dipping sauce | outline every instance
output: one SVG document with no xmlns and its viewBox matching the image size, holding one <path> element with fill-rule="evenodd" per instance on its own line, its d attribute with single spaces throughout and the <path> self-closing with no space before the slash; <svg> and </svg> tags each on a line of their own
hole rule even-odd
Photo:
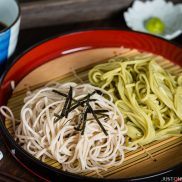
<svg viewBox="0 0 182 182">
<path fill-rule="evenodd" d="M 4 24 L 5 23 L 0 22 L 0 31 L 2 31 L 8 27 Z"/>
</svg>

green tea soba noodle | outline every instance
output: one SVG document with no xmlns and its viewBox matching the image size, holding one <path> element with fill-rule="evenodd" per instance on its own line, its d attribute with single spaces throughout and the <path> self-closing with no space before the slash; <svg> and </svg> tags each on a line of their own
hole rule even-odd
<svg viewBox="0 0 182 182">
<path fill-rule="evenodd" d="M 100 64 L 91 69 L 89 73 L 89 79 L 90 83 L 107 91 L 112 95 L 115 105 L 117 106 L 124 116 L 125 123 L 128 129 L 127 136 L 128 134 L 128 145 L 131 146 L 137 144 L 147 144 L 155 140 L 159 140 L 173 136 L 181 136 L 182 128 L 182 75 L 176 76 L 171 74 L 162 68 L 156 61 L 156 55 L 138 53 L 137 55 L 124 57 L 121 55 L 109 59 L 107 63 Z"/>
</svg>

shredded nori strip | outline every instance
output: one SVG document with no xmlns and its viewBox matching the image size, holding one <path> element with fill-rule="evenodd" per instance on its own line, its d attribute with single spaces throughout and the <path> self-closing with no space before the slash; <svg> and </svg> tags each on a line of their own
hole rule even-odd
<svg viewBox="0 0 182 182">
<path fill-rule="evenodd" d="M 83 122 L 82 124 L 83 121 L 84 113 L 82 111 L 79 122 L 78 123 L 77 127 L 74 127 L 75 130 L 80 131 L 82 130 L 81 124 L 82 126 Z"/>
<path fill-rule="evenodd" d="M 103 113 L 105 113 L 109 111 L 107 110 L 101 110 L 97 109 L 99 110 L 93 110 L 96 114 Z"/>
<path fill-rule="evenodd" d="M 55 122 L 59 121 L 59 120 L 65 116 L 66 116 L 67 107 L 69 103 L 70 97 L 71 94 L 72 96 L 72 87 L 70 87 L 68 94 L 66 98 L 65 103 L 62 110 L 60 117 L 53 121 Z"/>
<path fill-rule="evenodd" d="M 97 94 L 102 95 L 103 93 L 103 92 L 99 90 L 95 90 L 95 91 Z"/>
<path fill-rule="evenodd" d="M 89 96 L 89 98 L 96 93 L 96 91 L 92 91 L 94 92 L 90 93 L 84 97 L 78 100 L 78 102 L 80 102 L 88 98 Z"/>
<path fill-rule="evenodd" d="M 109 116 L 106 114 L 100 113 L 96 113 L 97 115 L 108 118 Z"/>
<path fill-rule="evenodd" d="M 100 121 L 97 117 L 97 116 L 92 108 L 88 102 L 87 106 L 88 104 L 88 108 L 89 110 L 93 115 L 95 119 L 103 131 L 106 136 L 109 134 L 107 132 Z"/>
<path fill-rule="evenodd" d="M 67 97 L 67 94 L 65 94 L 56 90 L 52 90 L 52 92 L 56 93 L 64 97 Z"/>
<path fill-rule="evenodd" d="M 79 102 L 71 107 L 68 111 L 69 112 L 70 112 L 80 106 L 82 106 L 83 108 L 83 106 L 87 101 L 88 100 L 84 100 L 80 102 Z M 96 101 L 96 99 L 89 99 L 89 102 Z"/>
<path fill-rule="evenodd" d="M 90 96 L 90 94 L 88 94 L 86 100 L 85 106 L 83 112 L 84 113 L 83 118 L 83 123 L 81 135 L 83 135 L 85 130 L 86 125 L 87 115 L 89 110 L 88 107 Z"/>
<path fill-rule="evenodd" d="M 83 101 L 76 104 L 71 107 L 67 110 L 68 114 L 75 109 L 80 106 L 85 105 L 83 104 L 87 102 L 87 100 L 83 100 Z M 55 113 L 54 116 L 58 117 L 57 118 L 57 119 L 53 121 L 56 122 L 57 122 L 64 117 L 66 116 L 64 115 L 59 115 Z M 90 99 L 89 102 L 97 101 L 96 100 L 96 99 Z"/>
<path fill-rule="evenodd" d="M 88 110 L 88 106 L 86 106 L 86 108 L 83 118 L 83 123 L 81 135 L 83 135 L 85 130 L 87 118 Z"/>
<path fill-rule="evenodd" d="M 54 116 L 58 118 L 60 118 L 60 115 L 59 115 L 55 113 L 54 112 Z"/>
<path fill-rule="evenodd" d="M 56 93 L 64 97 L 67 97 L 68 95 L 56 90 L 52 90 L 52 92 Z M 79 102 L 73 98 L 71 99 L 75 102 Z"/>
<path fill-rule="evenodd" d="M 71 86 L 68 94 L 69 99 L 65 112 L 65 116 L 67 119 L 68 116 L 68 112 L 69 114 L 68 110 L 70 109 L 72 101 L 72 95 L 73 91 Z"/>
<path fill-rule="evenodd" d="M 99 90 L 96 90 L 82 98 L 78 100 L 76 100 L 72 97 L 73 91 L 71 86 L 68 93 L 69 94 L 65 94 L 60 92 L 56 90 L 51 90 L 54 92 L 64 97 L 66 97 L 65 103 L 62 110 L 61 115 L 59 115 L 55 113 L 54 116 L 55 116 L 58 118 L 53 121 L 55 122 L 59 121 L 61 118 L 65 117 L 67 118 L 69 113 L 75 109 L 80 106 L 84 107 L 83 111 L 81 114 L 81 116 L 78 124 L 77 127 L 74 127 L 75 130 L 80 131 L 81 131 L 81 135 L 83 135 L 85 130 L 87 118 L 88 113 L 91 113 L 95 119 L 106 136 L 108 135 L 107 131 L 105 129 L 99 119 L 105 116 L 107 119 L 108 115 L 104 114 L 105 113 L 109 111 L 107 110 L 101 109 L 95 110 L 94 111 L 89 103 L 89 102 L 96 101 L 96 99 L 90 99 L 90 97 L 96 93 L 100 95 L 103 93 Z M 76 103 L 73 105 L 71 105 L 72 103 L 73 100 Z M 101 116 L 100 118 L 97 117 L 97 114 Z"/>
</svg>

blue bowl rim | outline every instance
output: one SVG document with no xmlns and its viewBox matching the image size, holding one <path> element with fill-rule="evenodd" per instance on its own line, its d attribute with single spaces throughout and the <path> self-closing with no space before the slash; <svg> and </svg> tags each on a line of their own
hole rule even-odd
<svg viewBox="0 0 182 182">
<path fill-rule="evenodd" d="M 18 9 L 18 14 L 16 18 L 10 26 L 8 26 L 4 29 L 0 31 L 0 33 L 3 33 L 12 28 L 16 23 L 19 19 L 21 14 L 21 10 L 20 5 L 18 1 L 19 0 L 14 0 L 17 5 Z"/>
</svg>

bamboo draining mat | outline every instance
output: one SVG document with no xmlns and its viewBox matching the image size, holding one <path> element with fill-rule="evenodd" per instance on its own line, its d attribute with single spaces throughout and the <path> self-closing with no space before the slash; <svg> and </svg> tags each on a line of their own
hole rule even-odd
<svg viewBox="0 0 182 182">
<path fill-rule="evenodd" d="M 127 50 L 123 51 L 122 49 L 118 48 L 106 48 L 104 49 L 100 49 L 85 51 L 83 51 L 58 58 L 43 65 L 33 71 L 24 78 L 17 86 L 13 94 L 8 103 L 8 105 L 12 110 L 16 118 L 20 118 L 19 117 L 20 110 L 23 104 L 23 99 L 27 90 L 27 85 L 32 90 L 33 90 L 42 86 L 46 83 L 50 81 L 58 81 L 62 82 L 73 81 L 78 82 L 80 81 L 71 70 L 78 70 L 77 73 L 79 77 L 85 82 L 88 81 L 87 75 L 89 68 L 91 68 L 93 64 L 95 64 L 107 58 L 117 54 L 122 54 L 127 57 L 139 54 L 136 50 L 129 54 Z M 172 137 L 162 141 L 156 141 L 143 147 L 139 147 L 136 151 L 126 152 L 124 163 L 120 166 L 109 168 L 108 171 L 101 171 L 101 175 L 106 178 L 131 177 L 144 175 L 148 175 L 160 171 L 165 170 L 178 164 L 182 162 L 182 157 L 181 153 L 182 149 L 182 137 Z M 174 74 L 182 74 L 182 69 L 178 66 L 160 57 L 157 60 L 159 64 L 170 72 Z M 48 158 L 44 162 L 56 168 L 60 169 L 62 165 L 52 159 Z M 5 123 L 11 135 L 13 135 L 12 123 L 7 119 Z M 97 176 L 96 172 L 86 172 L 81 175 L 93 176 Z"/>
</svg>

